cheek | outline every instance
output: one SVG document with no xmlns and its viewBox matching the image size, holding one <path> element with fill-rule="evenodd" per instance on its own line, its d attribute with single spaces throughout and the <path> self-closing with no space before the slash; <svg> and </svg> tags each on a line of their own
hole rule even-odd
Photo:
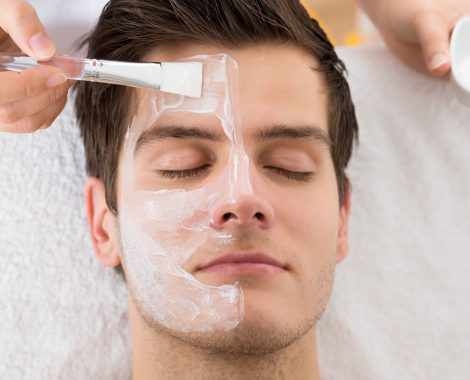
<svg viewBox="0 0 470 380">
<path fill-rule="evenodd" d="M 295 205 L 291 204 L 289 208 L 283 211 L 287 223 L 291 228 L 292 234 L 299 237 L 303 237 L 303 241 L 317 242 L 323 240 L 331 240 L 336 238 L 338 233 L 339 219 L 339 210 L 335 201 L 331 200 L 330 202 L 324 197 L 315 198 L 311 197 L 309 202 L 301 203 Z"/>
<path fill-rule="evenodd" d="M 315 252 L 314 256 L 334 254 L 336 250 L 337 241 L 339 226 L 339 218 L 340 212 L 339 208 L 338 193 L 334 176 L 333 180 L 318 182 L 308 189 L 298 192 L 295 197 L 288 202 L 278 202 L 277 214 L 280 222 L 291 240 L 301 251 Z"/>
</svg>

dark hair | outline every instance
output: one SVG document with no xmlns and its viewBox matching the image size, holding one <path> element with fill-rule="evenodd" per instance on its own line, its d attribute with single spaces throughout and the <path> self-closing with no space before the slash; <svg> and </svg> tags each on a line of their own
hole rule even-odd
<svg viewBox="0 0 470 380">
<path fill-rule="evenodd" d="M 319 63 L 318 71 L 322 72 L 326 80 L 328 95 L 328 131 L 332 144 L 332 159 L 334 163 L 341 205 L 350 187 L 345 171 L 352 153 L 353 143 L 357 139 L 358 129 L 355 113 L 348 84 L 345 78 L 346 71 L 344 63 L 339 59 L 332 45 L 316 20 L 311 19 L 298 0 L 111 0 L 105 7 L 95 28 L 83 43 L 88 43 L 88 57 L 113 60 L 138 61 L 153 48 L 178 44 L 201 43 L 235 49 L 266 43 L 292 44 L 310 53 Z M 107 206 L 117 215 L 116 182 L 119 153 L 124 139 L 133 90 L 120 86 L 79 82 L 76 87 L 76 113 L 85 147 L 87 173 L 102 180 L 105 186 Z"/>
</svg>

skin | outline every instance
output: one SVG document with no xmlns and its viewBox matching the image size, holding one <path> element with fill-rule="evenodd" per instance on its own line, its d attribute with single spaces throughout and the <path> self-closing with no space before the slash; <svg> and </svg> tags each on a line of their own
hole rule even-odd
<svg viewBox="0 0 470 380">
<path fill-rule="evenodd" d="M 466 0 L 357 0 L 379 29 L 391 50 L 406 63 L 417 70 L 439 76 L 447 74 L 450 70 L 449 47 L 449 33 L 458 18 L 466 13 L 470 15 L 470 3 Z M 71 84 L 57 69 L 41 67 L 27 70 L 21 73 L 0 72 L 0 83 L 5 84 L 0 87 L 0 132 L 26 133 L 49 127 L 62 110 L 66 102 L 68 90 Z M 25 0 L 0 0 L 0 52 L 16 52 L 22 50 L 32 57 L 46 61 L 56 53 L 56 46 L 48 36 L 34 9 Z"/>
<path fill-rule="evenodd" d="M 267 130 L 273 125 L 286 124 L 293 128 L 314 124 L 327 134 L 327 99 L 322 75 L 311 69 L 317 65 L 312 56 L 294 47 L 262 45 L 242 50 L 223 50 L 208 46 L 191 46 L 179 51 L 150 54 L 149 59 L 173 59 L 202 54 L 227 53 L 239 63 L 239 72 L 241 131 L 246 152 L 250 160 L 250 179 L 254 189 L 252 194 L 237 194 L 234 204 L 218 203 L 210 211 L 214 229 L 244 236 L 232 249 L 239 251 L 261 251 L 283 263 L 289 269 L 269 274 L 251 273 L 205 273 L 197 269 L 205 260 L 204 254 L 192 258 L 185 269 L 203 283 L 213 285 L 240 283 L 245 296 L 245 317 L 237 328 L 228 332 L 182 334 L 176 331 L 168 331 L 154 323 L 147 323 L 148 319 L 130 293 L 129 304 L 133 350 L 133 379 L 216 379 L 220 378 L 247 379 L 255 372 L 260 379 L 320 379 L 316 349 L 316 323 L 324 311 L 332 290 L 336 265 L 346 257 L 348 249 L 348 222 L 350 211 L 349 193 L 344 204 L 340 206 L 334 167 L 328 146 L 313 139 L 295 140 L 284 138 L 261 142 L 253 138 L 253 132 Z M 159 188 L 170 187 L 190 188 L 209 182 L 228 166 L 229 141 L 203 142 L 204 149 L 195 148 L 192 139 L 174 141 L 170 139 L 145 147 L 135 166 L 137 181 L 150 181 Z M 104 266 L 116 266 L 122 257 L 118 219 L 107 208 L 102 181 L 90 177 L 85 192 L 89 224 L 96 257 Z M 211 150 L 211 168 L 206 174 L 186 180 L 170 180 L 155 173 L 167 169 L 173 157 L 176 171 L 206 164 L 208 160 L 201 152 Z M 293 171 L 315 172 L 315 176 L 307 181 L 296 181 L 272 172 L 270 165 Z M 293 70 L 283 70 L 286 64 Z M 150 180 L 148 175 L 150 171 L 154 173 Z"/>
</svg>

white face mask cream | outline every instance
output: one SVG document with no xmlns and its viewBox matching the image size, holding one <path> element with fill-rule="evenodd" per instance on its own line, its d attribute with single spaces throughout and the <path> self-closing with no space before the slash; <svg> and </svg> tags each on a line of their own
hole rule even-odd
<svg viewBox="0 0 470 380">
<path fill-rule="evenodd" d="M 122 259 L 131 295 L 146 320 L 176 331 L 185 332 L 209 332 L 217 330 L 232 330 L 242 321 L 244 309 L 243 292 L 238 284 L 227 284 L 212 286 L 201 283 L 187 270 L 191 259 L 197 256 L 215 257 L 235 242 L 230 232 L 214 228 L 210 210 L 223 202 L 233 203 L 236 195 L 252 193 L 249 175 L 249 160 L 243 146 L 238 111 L 238 69 L 236 63 L 226 55 L 192 57 L 184 61 L 203 62 L 203 90 L 201 98 L 192 98 L 147 90 L 144 94 L 127 133 L 119 176 L 119 221 L 123 255 Z M 198 144 L 199 140 L 215 138 L 206 136 L 213 132 L 196 132 L 197 127 L 209 125 L 224 138 L 227 154 L 210 152 L 198 147 L 196 163 L 191 144 Z M 208 162 L 216 159 L 219 168 L 201 181 L 173 180 L 179 177 L 183 168 L 187 174 L 199 170 L 197 160 Z M 178 134 L 187 135 L 188 128 L 193 135 L 190 143 L 183 143 Z M 165 172 L 164 178 L 157 178 L 156 172 Z M 171 149 L 172 143 L 183 144 Z"/>
</svg>

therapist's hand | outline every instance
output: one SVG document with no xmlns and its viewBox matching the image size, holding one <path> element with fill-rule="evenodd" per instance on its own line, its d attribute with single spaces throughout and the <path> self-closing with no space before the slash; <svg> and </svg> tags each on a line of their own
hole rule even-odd
<svg viewBox="0 0 470 380">
<path fill-rule="evenodd" d="M 406 63 L 417 70 L 439 76 L 446 74 L 450 70 L 449 41 L 450 33 L 457 20 L 466 13 L 470 13 L 470 0 L 357 0 L 379 30 L 390 49 Z"/>
<path fill-rule="evenodd" d="M 67 99 L 67 95 L 70 84 L 57 68 L 45 66 L 26 70 L 20 73 L 5 71 L 0 71 L 0 132 L 13 132 L 18 133 L 33 132 L 39 129 L 48 127 L 64 108 Z M 46 60 L 54 55 L 56 51 L 55 45 L 49 38 L 34 9 L 26 1 L 18 0 L 0 0 L 0 52 L 18 52 L 22 50 L 27 54 L 39 60 Z"/>
</svg>

